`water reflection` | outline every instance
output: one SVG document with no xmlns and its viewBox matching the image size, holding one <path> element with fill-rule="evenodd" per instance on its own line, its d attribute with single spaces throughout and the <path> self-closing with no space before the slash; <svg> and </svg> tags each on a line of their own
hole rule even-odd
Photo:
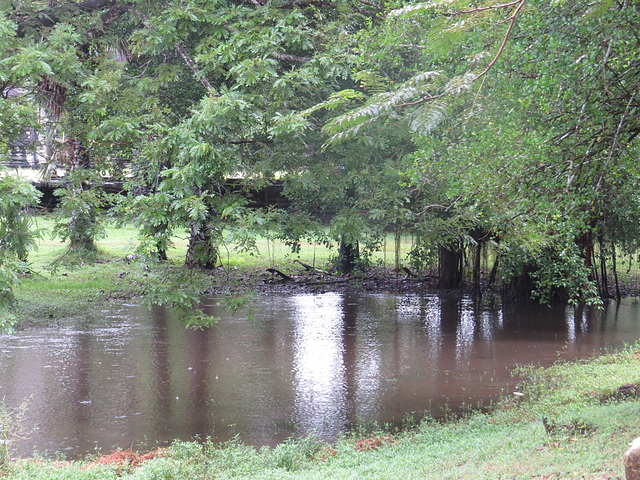
<svg viewBox="0 0 640 480">
<path fill-rule="evenodd" d="M 36 329 L 0 337 L 0 393 L 11 407 L 32 396 L 25 424 L 32 434 L 19 445 L 21 454 L 61 450 L 73 456 L 147 440 L 150 446 L 177 438 L 188 439 L 196 435 L 222 441 L 239 434 L 244 441 L 258 445 L 279 442 L 291 435 L 314 431 L 329 440 L 361 420 L 398 424 L 410 412 L 440 414 L 444 402 L 454 407 L 489 399 L 512 381 L 508 372 L 517 364 L 536 363 L 549 364 L 560 356 L 567 358 L 588 356 L 606 346 L 614 346 L 640 338 L 640 302 L 629 300 L 600 309 L 556 307 L 501 308 L 453 296 L 423 296 L 326 294 L 259 297 L 255 323 L 240 317 L 229 317 L 213 298 L 204 305 L 208 312 L 222 318 L 216 327 L 203 331 L 188 331 L 164 309 L 145 310 L 135 305 L 120 305 L 79 320 L 74 326 L 56 329 Z"/>
<path fill-rule="evenodd" d="M 294 339 L 295 350 L 293 367 L 295 379 L 295 408 L 296 424 L 306 430 L 321 429 L 326 421 L 331 421 L 330 431 L 342 428 L 346 421 L 348 388 L 343 388 L 346 368 L 345 362 L 351 341 L 348 337 L 344 346 L 342 342 L 349 335 L 341 335 L 343 324 L 341 298 L 335 295 L 317 297 L 311 296 L 297 296 L 292 299 L 295 306 Z"/>
</svg>

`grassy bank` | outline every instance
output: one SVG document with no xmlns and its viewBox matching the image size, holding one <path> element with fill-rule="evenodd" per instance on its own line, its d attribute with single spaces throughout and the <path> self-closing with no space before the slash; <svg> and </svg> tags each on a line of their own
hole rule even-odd
<svg viewBox="0 0 640 480">
<path fill-rule="evenodd" d="M 265 269 L 273 267 L 291 276 L 296 276 L 305 271 L 295 260 L 320 268 L 326 268 L 334 251 L 321 244 L 306 243 L 301 245 L 300 251 L 294 254 L 284 243 L 258 238 L 255 249 L 249 252 L 236 250 L 233 245 L 223 245 L 220 251 L 220 267 L 212 272 L 187 271 L 182 267 L 187 245 L 186 238 L 174 237 L 174 247 L 168 251 L 169 261 L 163 264 L 148 264 L 133 255 L 137 233 L 134 226 L 115 227 L 107 225 L 105 238 L 98 241 L 98 252 L 90 255 L 69 252 L 65 244 L 50 237 L 54 222 L 50 215 L 37 218 L 37 225 L 41 232 L 38 248 L 29 254 L 29 272 L 21 277 L 20 285 L 14 290 L 18 305 L 12 315 L 17 328 L 63 322 L 111 300 L 143 296 L 148 300 L 170 305 L 180 301 L 197 302 L 198 297 L 207 292 L 239 292 L 272 282 L 276 277 Z M 383 271 L 394 263 L 394 252 L 384 249 L 371 259 Z M 401 245 L 401 255 L 406 255 L 410 248 L 410 241 L 406 238 Z M 0 317 L 0 327 L 4 323 Z"/>
<path fill-rule="evenodd" d="M 621 351 L 590 360 L 558 364 L 548 368 L 530 368 L 522 370 L 528 380 L 520 388 L 521 395 L 508 394 L 490 414 L 473 414 L 464 419 L 446 422 L 426 420 L 414 428 L 400 433 L 380 431 L 367 438 L 344 438 L 332 445 L 326 445 L 312 437 L 258 450 L 237 442 L 220 445 L 178 442 L 169 448 L 143 456 L 132 452 L 119 452 L 109 456 L 71 463 L 39 460 L 7 461 L 4 465 L 4 476 L 8 479 L 74 480 L 89 479 L 219 479 L 223 478 L 298 479 L 605 479 L 624 478 L 622 456 L 629 442 L 640 433 L 640 404 L 636 387 L 620 389 L 621 385 L 638 385 L 640 381 L 639 345 L 632 345 Z"/>
</svg>

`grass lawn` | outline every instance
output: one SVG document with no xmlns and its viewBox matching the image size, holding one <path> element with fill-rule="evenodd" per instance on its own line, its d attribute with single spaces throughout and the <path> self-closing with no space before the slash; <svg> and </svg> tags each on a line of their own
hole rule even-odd
<svg viewBox="0 0 640 480">
<path fill-rule="evenodd" d="M 265 238 L 258 238 L 256 242 L 256 250 L 249 252 L 238 251 L 233 244 L 223 245 L 220 252 L 221 257 L 220 262 L 224 268 L 243 267 L 263 268 L 291 263 L 296 258 L 305 263 L 319 267 L 325 267 L 331 256 L 335 254 L 335 248 L 328 248 L 324 245 L 315 243 L 302 243 L 299 253 L 293 253 L 290 247 L 279 241 L 272 241 Z M 123 257 L 134 252 L 138 232 L 134 225 L 129 224 L 122 227 L 106 224 L 106 237 L 97 242 L 99 250 L 102 254 L 115 257 Z M 58 259 L 66 250 L 65 245 L 58 240 L 50 239 L 55 219 L 50 215 L 37 217 L 37 227 L 42 231 L 42 237 L 38 242 L 38 249 L 30 253 L 29 258 L 34 265 L 43 266 Z M 371 260 L 374 264 L 389 267 L 395 266 L 394 239 L 392 235 L 388 235 L 380 250 L 372 253 Z M 177 236 L 173 238 L 174 247 L 168 251 L 168 259 L 178 264 L 184 261 L 188 240 L 185 232 L 185 236 Z M 400 246 L 400 260 L 404 262 L 412 246 L 411 237 L 403 237 Z"/>
<path fill-rule="evenodd" d="M 272 266 L 293 276 L 303 269 L 295 260 L 320 268 L 327 268 L 334 251 L 323 244 L 303 243 L 299 252 L 294 253 L 282 242 L 261 238 L 256 239 L 256 248 L 251 251 L 240 251 L 232 244 L 222 246 L 220 250 L 220 268 L 212 274 L 206 272 L 186 271 L 182 268 L 187 246 L 186 236 L 173 238 L 173 247 L 168 252 L 169 261 L 162 265 L 148 264 L 137 258 L 130 258 L 134 254 L 137 231 L 133 225 L 116 226 L 107 224 L 105 237 L 97 242 L 98 252 L 85 257 L 69 252 L 66 245 L 59 240 L 50 238 L 54 223 L 53 215 L 37 216 L 36 225 L 41 233 L 37 249 L 29 253 L 30 273 L 22 276 L 21 281 L 15 291 L 17 306 L 14 312 L 0 312 L 0 326 L 15 323 L 19 328 L 30 325 L 62 322 L 106 301 L 144 295 L 150 301 L 173 306 L 180 295 L 189 307 L 216 282 L 243 290 L 245 285 L 271 276 L 265 270 Z M 394 242 L 390 235 L 380 251 L 372 253 L 371 262 L 382 267 L 395 265 Z M 400 254 L 403 261 L 411 247 L 411 238 L 402 238 Z"/>
</svg>

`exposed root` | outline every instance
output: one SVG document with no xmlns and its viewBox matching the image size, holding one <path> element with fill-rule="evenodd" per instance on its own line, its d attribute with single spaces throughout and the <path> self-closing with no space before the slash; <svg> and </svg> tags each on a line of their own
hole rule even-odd
<svg viewBox="0 0 640 480">
<path fill-rule="evenodd" d="M 634 400 L 640 398 L 640 384 L 626 384 L 607 394 L 601 397 L 601 403 L 605 403 L 611 401 L 617 401 Z"/>
</svg>

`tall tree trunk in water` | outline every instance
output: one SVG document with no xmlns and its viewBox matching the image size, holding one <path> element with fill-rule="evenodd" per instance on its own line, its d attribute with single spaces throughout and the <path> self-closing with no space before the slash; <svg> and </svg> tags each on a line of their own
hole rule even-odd
<svg viewBox="0 0 640 480">
<path fill-rule="evenodd" d="M 460 287 L 462 280 L 462 266 L 463 254 L 462 249 L 458 243 L 440 246 L 439 255 L 439 288 L 454 289 Z"/>
<path fill-rule="evenodd" d="M 359 259 L 359 246 L 358 242 L 350 243 L 347 241 L 343 235 L 340 242 L 339 253 L 336 268 L 338 272 L 347 274 L 353 271 Z"/>
<path fill-rule="evenodd" d="M 499 257 L 500 259 L 499 252 L 496 256 L 493 266 L 491 270 L 488 283 L 488 287 L 491 288 L 495 283 L 497 272 L 499 265 Z"/>
<path fill-rule="evenodd" d="M 499 265 L 500 253 L 499 248 L 496 252 L 495 260 L 490 273 L 488 284 L 489 290 L 494 286 L 496 278 Z M 500 244 L 500 239 L 501 239 L 500 235 L 495 235 L 494 238 L 495 243 L 498 245 Z"/>
<path fill-rule="evenodd" d="M 599 237 L 600 249 L 600 258 L 601 280 L 601 298 L 610 298 L 608 283 L 608 279 L 606 263 L 606 248 L 603 239 Z"/>
<path fill-rule="evenodd" d="M 585 262 L 585 266 L 589 269 L 589 279 L 592 280 L 594 279 L 594 275 L 593 264 L 592 260 L 594 257 L 594 252 L 593 237 L 591 231 L 583 234 L 578 238 L 576 242 L 580 250 L 581 255 Z"/>
<path fill-rule="evenodd" d="M 482 252 L 483 247 L 488 238 L 490 233 L 480 227 L 476 227 L 469 232 L 469 235 L 475 240 L 476 244 L 474 259 L 474 263 L 472 275 L 473 283 L 473 288 L 472 292 L 474 296 L 482 296 L 480 281 L 480 276 Z"/>
<path fill-rule="evenodd" d="M 476 246 L 475 252 L 473 274 L 473 295 L 478 296 L 482 296 L 480 281 L 480 277 L 481 259 L 483 244 L 482 242 L 478 242 Z"/>
<path fill-rule="evenodd" d="M 615 244 L 612 240 L 611 244 L 612 258 L 612 265 L 615 282 L 616 298 L 619 302 L 621 298 L 621 294 L 619 286 L 619 281 L 617 271 L 617 266 L 616 253 Z"/>
<path fill-rule="evenodd" d="M 601 293 L 601 289 L 599 276 L 597 267 L 593 267 L 594 280 L 599 293 Z M 597 264 L 595 256 L 595 249 L 592 249 L 592 258 L 591 265 L 595 265 Z"/>
</svg>

